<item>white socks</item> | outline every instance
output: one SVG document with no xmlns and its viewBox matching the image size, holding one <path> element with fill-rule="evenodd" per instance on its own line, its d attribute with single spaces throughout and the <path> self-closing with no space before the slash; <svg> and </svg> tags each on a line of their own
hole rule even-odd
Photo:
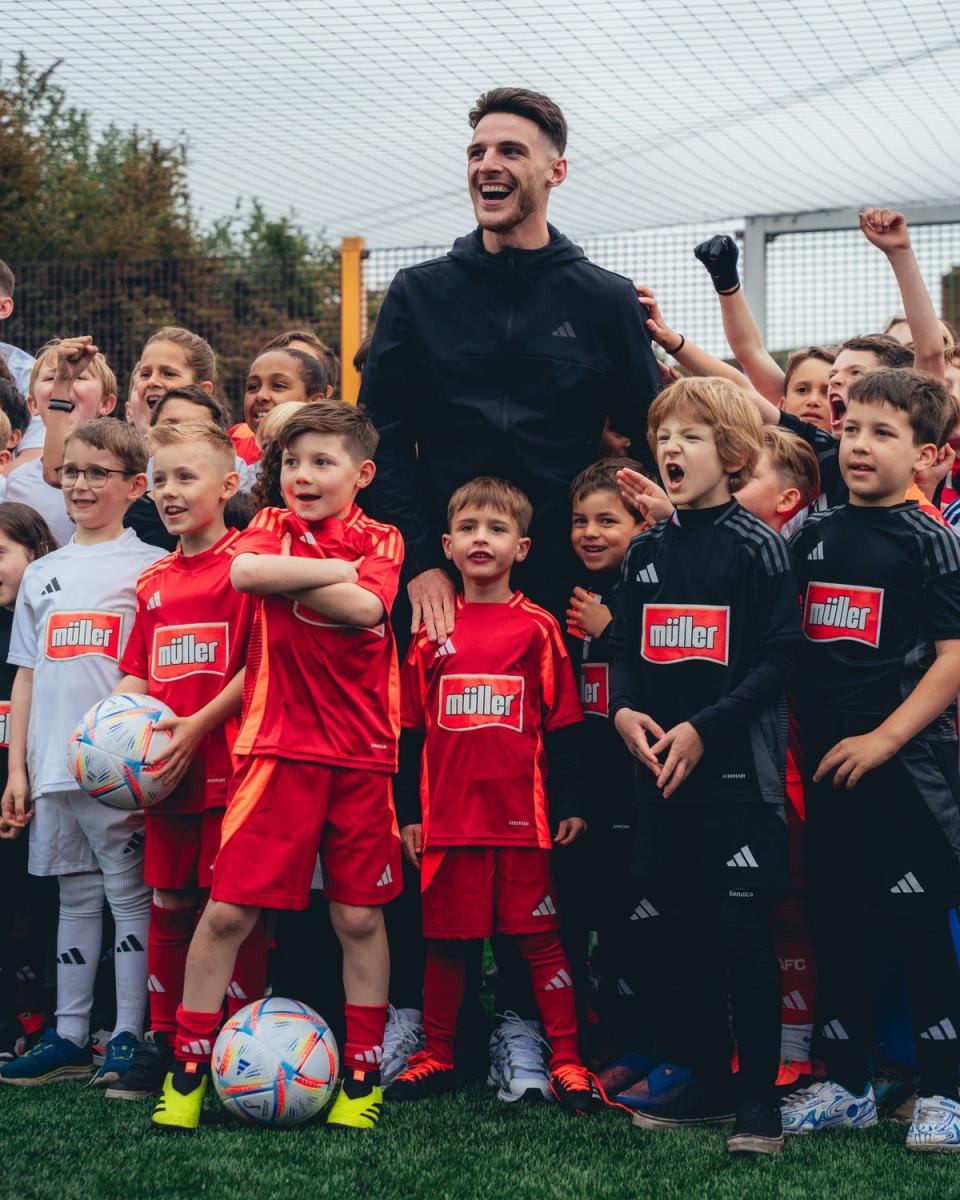
<svg viewBox="0 0 960 1200">
<path fill-rule="evenodd" d="M 117 1014 L 113 1037 L 122 1032 L 132 1033 L 139 1041 L 142 1037 L 148 1006 L 146 953 L 152 890 L 143 881 L 142 863 L 123 871 L 103 876 L 104 886 L 115 924 L 114 965 L 115 970 Z"/>
<path fill-rule="evenodd" d="M 59 877 L 60 904 L 57 943 L 57 997 L 56 1028 L 59 1035 L 82 1047 L 87 1044 L 96 974 L 100 959 L 103 921 L 104 881 L 100 873 L 86 873 Z"/>
</svg>

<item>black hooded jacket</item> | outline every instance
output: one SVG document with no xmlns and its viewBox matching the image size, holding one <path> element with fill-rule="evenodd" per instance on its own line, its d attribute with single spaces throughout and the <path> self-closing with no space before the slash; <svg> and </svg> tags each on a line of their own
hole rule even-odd
<svg viewBox="0 0 960 1200">
<path fill-rule="evenodd" d="M 401 270 L 391 283 L 381 308 L 359 396 L 381 435 L 375 481 L 363 499 L 370 514 L 399 526 L 406 542 L 406 578 L 444 563 L 440 538 L 446 528 L 446 503 L 457 486 L 480 474 L 507 478 L 526 491 L 534 507 L 532 555 L 514 582 L 539 602 L 554 607 L 546 580 L 577 571 L 569 549 L 569 485 L 575 475 L 595 458 L 605 416 L 613 429 L 632 438 L 632 452 L 647 459 L 646 413 L 661 384 L 633 284 L 589 261 L 581 249 L 550 226 L 550 243 L 539 250 L 485 251 L 480 229 L 456 241 L 448 255 Z"/>
</svg>

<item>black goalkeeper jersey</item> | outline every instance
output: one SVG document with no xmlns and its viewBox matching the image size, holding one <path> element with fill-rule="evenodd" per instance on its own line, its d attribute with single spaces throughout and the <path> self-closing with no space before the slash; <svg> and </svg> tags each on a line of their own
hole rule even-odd
<svg viewBox="0 0 960 1200">
<path fill-rule="evenodd" d="M 613 725 L 610 709 L 610 636 L 613 626 L 612 621 L 598 638 L 593 638 L 567 632 L 566 645 L 577 674 L 581 703 L 585 717 L 582 737 L 587 765 L 587 777 L 591 784 L 590 827 L 621 828 L 632 826 L 635 804 L 632 779 L 634 759 Z M 582 586 L 594 593 L 616 618 L 620 581 L 619 571 L 592 572 Z"/>
<path fill-rule="evenodd" d="M 611 630 L 611 719 L 621 707 L 649 713 L 666 731 L 680 722 L 690 721 L 705 744 L 703 758 L 667 802 L 762 801 L 783 805 L 787 723 L 786 687 L 801 639 L 797 580 L 791 556 L 784 539 L 732 500 L 721 507 L 696 511 L 686 510 L 633 539 L 625 559 L 618 599 L 618 611 Z M 659 799 L 654 775 L 642 763 L 636 773 L 640 799 Z"/>
<path fill-rule="evenodd" d="M 843 506 L 824 513 L 814 513 L 790 542 L 797 559 L 803 599 L 803 633 L 807 644 L 795 688 L 800 708 L 801 730 L 825 716 L 871 717 L 878 725 L 906 699 L 935 657 L 935 641 L 960 638 L 960 540 L 954 532 L 921 511 L 915 502 L 905 501 L 890 507 Z M 955 737 L 952 712 L 934 721 L 921 737 Z"/>
<path fill-rule="evenodd" d="M 798 435 L 810 445 L 817 457 L 820 475 L 820 493 L 814 503 L 814 508 L 821 511 L 847 503 L 849 492 L 840 472 L 839 461 L 839 441 L 818 426 L 803 421 L 791 413 L 781 411 L 779 423 L 781 427 Z"/>
</svg>

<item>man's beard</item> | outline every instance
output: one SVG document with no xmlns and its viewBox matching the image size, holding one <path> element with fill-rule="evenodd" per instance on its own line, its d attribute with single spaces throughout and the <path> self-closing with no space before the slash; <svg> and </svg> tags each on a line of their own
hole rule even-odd
<svg viewBox="0 0 960 1200">
<path fill-rule="evenodd" d="M 480 196 L 474 192 L 475 213 L 480 227 L 493 233 L 508 233 L 534 212 L 536 207 L 533 197 L 528 189 L 515 185 L 515 189 L 510 198 L 512 202 L 509 208 L 502 212 L 487 212 L 480 208 Z"/>
</svg>

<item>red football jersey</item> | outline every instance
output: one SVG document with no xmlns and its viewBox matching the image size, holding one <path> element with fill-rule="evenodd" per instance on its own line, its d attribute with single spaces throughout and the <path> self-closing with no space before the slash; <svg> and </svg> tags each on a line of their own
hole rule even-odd
<svg viewBox="0 0 960 1200">
<path fill-rule="evenodd" d="M 121 672 L 147 679 L 149 694 L 169 705 L 179 716 L 190 716 L 215 698 L 245 664 L 256 597 L 237 592 L 230 582 L 230 569 L 239 534 L 233 529 L 206 552 L 187 557 L 177 550 L 142 572 L 137 583 L 137 607 L 133 628 L 120 662 Z M 153 808 L 156 813 L 193 813 L 225 806 L 227 785 L 233 769 L 229 751 L 240 723 L 236 716 L 210 733 L 197 749 L 188 772 L 170 797 Z"/>
<path fill-rule="evenodd" d="M 335 623 L 281 595 L 258 596 L 245 683 L 242 726 L 233 750 L 238 755 L 263 755 L 387 772 L 396 771 L 399 727 L 399 675 L 394 638 L 388 619 L 370 629 Z M 358 584 L 380 599 L 388 615 L 397 591 L 403 555 L 402 537 L 394 527 L 369 520 L 355 504 L 346 518 L 307 523 L 286 509 L 270 508 L 261 511 L 238 539 L 237 553 L 279 554 L 284 536 L 291 533 L 293 556 L 354 560 L 360 559 Z"/>
<path fill-rule="evenodd" d="M 427 731 L 420 774 L 424 846 L 489 845 L 551 847 L 546 783 L 547 767 L 542 734 L 583 720 L 577 684 L 557 621 L 517 591 L 506 604 L 468 603 L 458 596 L 454 634 L 441 648 L 429 641 L 422 629 L 412 645 L 402 674 L 402 722 L 405 727 Z"/>
</svg>

